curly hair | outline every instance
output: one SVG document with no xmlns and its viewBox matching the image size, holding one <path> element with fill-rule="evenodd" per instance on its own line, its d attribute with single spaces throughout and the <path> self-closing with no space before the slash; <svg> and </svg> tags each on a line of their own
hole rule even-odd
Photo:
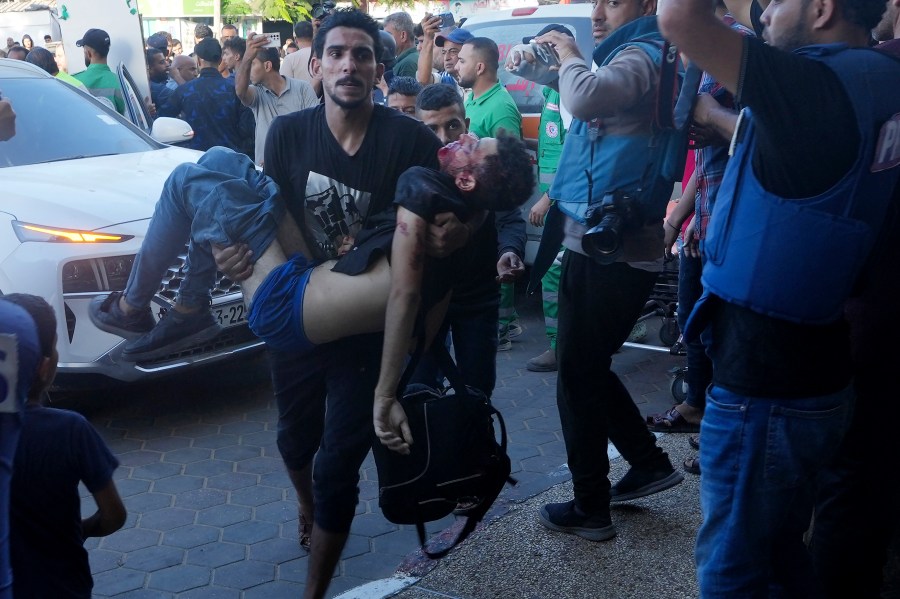
<svg viewBox="0 0 900 599">
<path fill-rule="evenodd" d="M 510 210 L 521 206 L 530 196 L 534 188 L 535 180 L 531 157 L 528 153 L 525 145 L 519 137 L 502 132 L 496 137 L 498 154 L 487 156 L 475 175 L 482 186 L 482 194 L 492 210 Z"/>
<path fill-rule="evenodd" d="M 344 27 L 363 30 L 373 41 L 373 48 L 375 60 L 382 55 L 382 43 L 378 25 L 369 15 L 353 8 L 337 9 L 323 21 L 313 41 L 314 55 L 319 59 L 323 58 L 326 37 L 331 30 L 340 27 Z"/>
<path fill-rule="evenodd" d="M 861 27 L 868 31 L 874 28 L 880 21 L 886 9 L 886 3 L 882 0 L 842 0 L 839 4 L 841 8 L 841 13 L 844 19 L 853 24 Z"/>
</svg>

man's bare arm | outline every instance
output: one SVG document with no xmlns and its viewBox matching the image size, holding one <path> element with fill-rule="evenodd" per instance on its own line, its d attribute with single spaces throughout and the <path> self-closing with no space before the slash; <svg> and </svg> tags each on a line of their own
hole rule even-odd
<svg viewBox="0 0 900 599">
<path fill-rule="evenodd" d="M 426 258 L 425 243 L 427 225 L 426 220 L 400 206 L 397 211 L 397 223 L 391 250 L 391 287 L 385 314 L 385 328 L 382 360 L 379 378 L 375 391 L 374 420 L 375 432 L 382 444 L 395 451 L 405 454 L 409 452 L 409 445 L 413 442 L 405 415 L 396 397 L 398 384 L 401 377 L 421 302 L 421 287 Z"/>
<path fill-rule="evenodd" d="M 251 34 L 246 43 L 246 51 L 239 67 L 235 74 L 235 91 L 242 104 L 249 107 L 255 103 L 256 99 L 256 91 L 250 84 L 250 73 L 252 62 L 258 51 L 268 43 L 268 38 L 261 35 Z"/>
<path fill-rule="evenodd" d="M 703 0 L 667 0 L 659 5 L 658 25 L 664 37 L 669 40 L 702 69 L 737 96 L 741 76 L 744 42 L 741 34 L 725 25 L 715 14 L 713 3 Z"/>
<path fill-rule="evenodd" d="M 434 43 L 436 35 L 440 28 L 441 17 L 427 14 L 421 23 L 424 34 L 423 42 L 419 50 L 419 56 L 417 66 L 417 80 L 422 86 L 434 83 L 432 69 L 434 54 L 436 50 Z"/>
</svg>

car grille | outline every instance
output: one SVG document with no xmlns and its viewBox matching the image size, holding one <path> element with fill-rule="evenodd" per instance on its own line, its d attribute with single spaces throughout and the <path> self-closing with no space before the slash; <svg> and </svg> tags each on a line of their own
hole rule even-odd
<svg viewBox="0 0 900 599">
<path fill-rule="evenodd" d="M 134 262 L 135 255 L 128 255 L 72 261 L 63 266 L 62 283 L 64 294 L 124 290 Z M 173 304 L 185 275 L 185 266 L 187 254 L 187 245 L 163 276 L 158 295 Z M 240 285 L 232 281 L 221 272 L 217 272 L 215 282 L 211 290 L 211 295 L 213 299 L 240 292 Z"/>
</svg>

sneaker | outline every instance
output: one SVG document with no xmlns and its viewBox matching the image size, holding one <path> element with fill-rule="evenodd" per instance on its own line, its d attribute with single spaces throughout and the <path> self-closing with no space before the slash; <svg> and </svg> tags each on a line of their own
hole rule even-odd
<svg viewBox="0 0 900 599">
<path fill-rule="evenodd" d="M 519 336 L 524 332 L 518 321 L 514 321 L 508 325 L 507 329 L 507 333 L 510 339 L 515 338 Z"/>
<path fill-rule="evenodd" d="M 221 327 L 208 310 L 202 310 L 195 313 L 182 313 L 170 308 L 150 332 L 125 344 L 122 354 L 122 358 L 129 361 L 157 359 L 183 350 L 195 345 L 204 343 L 216 337 L 221 332 Z"/>
<path fill-rule="evenodd" d="M 646 338 L 647 334 L 647 327 L 645 323 L 641 321 L 636 323 L 633 327 L 631 332 L 627 340 L 629 342 L 636 343 L 641 341 Z"/>
<path fill-rule="evenodd" d="M 498 341 L 497 351 L 509 351 L 512 346 L 512 342 L 508 336 L 503 336 Z"/>
<path fill-rule="evenodd" d="M 98 329 L 129 339 L 140 337 L 153 329 L 155 325 L 151 310 L 148 306 L 129 315 L 125 314 L 119 306 L 119 301 L 124 293 L 117 291 L 105 296 L 98 296 L 91 301 L 88 311 L 89 317 L 92 322 Z"/>
<path fill-rule="evenodd" d="M 620 481 L 610 488 L 610 503 L 614 504 L 647 496 L 657 493 L 675 486 L 683 481 L 683 475 L 669 464 L 665 467 L 651 470 L 634 467 L 630 468 Z"/>
<path fill-rule="evenodd" d="M 535 372 L 551 372 L 557 370 L 557 361 L 555 349 L 549 349 L 542 354 L 527 361 L 526 366 L 527 370 Z"/>
<path fill-rule="evenodd" d="M 539 520 L 542 525 L 552 530 L 576 535 L 585 539 L 596 542 L 609 540 L 616 536 L 616 530 L 608 514 L 600 514 L 590 515 L 584 514 L 575 504 L 575 500 L 562 503 L 552 503 L 544 505 L 539 512 Z"/>
</svg>

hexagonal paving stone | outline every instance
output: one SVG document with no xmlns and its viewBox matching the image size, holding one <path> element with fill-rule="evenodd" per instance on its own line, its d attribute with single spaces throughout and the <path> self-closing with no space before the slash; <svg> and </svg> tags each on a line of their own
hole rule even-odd
<svg viewBox="0 0 900 599">
<path fill-rule="evenodd" d="M 245 545 L 222 542 L 217 542 L 193 548 L 187 553 L 187 563 L 215 568 L 236 562 L 244 560 L 247 552 Z"/>
<path fill-rule="evenodd" d="M 278 526 L 272 523 L 250 520 L 251 521 L 242 522 L 226 527 L 223 531 L 222 541 L 228 541 L 246 544 L 251 544 L 274 538 L 278 535 Z"/>
<path fill-rule="evenodd" d="M 277 442 L 277 432 L 273 430 L 266 430 L 254 433 L 242 435 L 241 440 L 241 444 L 247 446 L 263 447 Z"/>
<path fill-rule="evenodd" d="M 213 582 L 217 585 L 240 589 L 246 589 L 274 580 L 275 570 L 273 564 L 249 560 L 245 560 L 215 569 Z"/>
<path fill-rule="evenodd" d="M 351 533 L 368 537 L 373 537 L 393 531 L 397 529 L 397 525 L 390 523 L 380 514 L 363 514 L 354 518 L 351 528 Z"/>
<path fill-rule="evenodd" d="M 259 480 L 260 484 L 275 487 L 287 488 L 293 491 L 293 486 L 286 471 L 283 468 L 280 470 L 267 473 L 261 475 Z"/>
<path fill-rule="evenodd" d="M 259 474 L 263 474 L 276 471 L 283 470 L 284 466 L 282 460 L 274 457 L 258 457 L 241 461 L 237 463 L 237 470 L 241 472 L 246 472 Z"/>
<path fill-rule="evenodd" d="M 163 459 L 166 462 L 182 464 L 188 464 L 209 459 L 212 453 L 212 450 L 201 448 L 189 447 L 165 452 Z"/>
<path fill-rule="evenodd" d="M 93 593 L 97 596 L 112 596 L 121 594 L 130 591 L 142 588 L 146 577 L 146 573 L 133 570 L 126 568 L 118 568 L 97 574 L 93 577 L 94 581 Z"/>
<path fill-rule="evenodd" d="M 147 572 L 151 572 L 164 569 L 182 563 L 184 559 L 185 551 L 179 548 L 163 546 L 153 546 L 128 553 L 125 557 L 125 566 L 137 570 Z"/>
<path fill-rule="evenodd" d="M 265 429 L 265 424 L 260 422 L 254 422 L 242 421 L 221 425 L 221 432 L 226 433 L 243 435 L 244 434 L 254 433 Z"/>
<path fill-rule="evenodd" d="M 511 460 L 514 462 L 540 455 L 540 452 L 537 445 L 510 442 L 507 446 L 507 452 Z"/>
<path fill-rule="evenodd" d="M 159 462 L 163 453 L 141 450 L 137 450 L 119 454 L 117 456 L 121 464 L 127 466 L 140 466 L 158 462 Z"/>
<path fill-rule="evenodd" d="M 179 599 L 239 599 L 241 594 L 239 590 L 215 586 L 208 586 L 203 588 L 193 589 L 179 595 Z"/>
<path fill-rule="evenodd" d="M 226 492 L 219 490 L 201 488 L 180 493 L 175 497 L 175 505 L 182 508 L 200 510 L 225 503 L 227 499 Z"/>
<path fill-rule="evenodd" d="M 187 548 L 191 548 L 207 544 L 218 540 L 220 536 L 220 530 L 214 527 L 195 524 L 175 530 L 166 532 L 163 536 L 163 544 L 178 547 Z"/>
<path fill-rule="evenodd" d="M 120 567 L 124 564 L 125 559 L 123 553 L 116 551 L 110 551 L 97 548 L 93 548 L 89 550 L 89 560 L 91 573 L 95 575 L 99 573 Z"/>
<path fill-rule="evenodd" d="M 252 486 L 232 491 L 230 498 L 231 503 L 239 505 L 258 506 L 282 500 L 284 493 L 284 489 L 257 485 Z"/>
<path fill-rule="evenodd" d="M 298 505 L 296 501 L 284 500 L 263 505 L 257 508 L 255 512 L 256 519 L 277 523 L 284 523 L 298 518 Z"/>
<path fill-rule="evenodd" d="M 232 461 L 239 461 L 261 456 L 261 450 L 259 447 L 240 445 L 233 445 L 215 450 L 214 455 L 216 459 Z"/>
<path fill-rule="evenodd" d="M 279 564 L 303 557 L 307 556 L 308 552 L 300 548 L 296 539 L 278 538 L 275 538 L 252 544 L 250 547 L 249 558 L 254 560 Z"/>
<path fill-rule="evenodd" d="M 302 595 L 306 586 L 298 583 L 279 580 L 275 580 L 252 588 L 244 592 L 243 599 L 293 599 Z"/>
<path fill-rule="evenodd" d="M 218 425 L 206 424 L 194 424 L 176 428 L 173 432 L 176 436 L 193 438 L 194 437 L 203 437 L 208 435 L 212 435 L 220 431 Z M 193 446 L 197 446 L 196 442 Z"/>
<path fill-rule="evenodd" d="M 158 462 L 151 464 L 137 467 L 133 469 L 132 477 L 138 479 L 156 480 L 181 474 L 182 466 L 178 464 L 173 464 Z"/>
<path fill-rule="evenodd" d="M 512 431 L 508 433 L 509 441 L 517 443 L 536 446 L 545 443 L 551 442 L 558 439 L 553 432 L 546 431 L 526 430 L 521 431 Z"/>
<path fill-rule="evenodd" d="M 125 505 L 130 513 L 141 513 L 163 508 L 168 507 L 172 504 L 173 496 L 166 494 L 148 492 L 143 494 L 130 496 L 124 500 Z"/>
<path fill-rule="evenodd" d="M 231 490 L 252 486 L 257 484 L 259 480 L 259 476 L 255 474 L 229 472 L 227 473 L 218 475 L 207 479 L 207 487 L 216 489 Z"/>
<path fill-rule="evenodd" d="M 149 580 L 148 588 L 178 593 L 207 585 L 213 576 L 209 568 L 198 566 L 182 564 L 152 573 Z"/>
<path fill-rule="evenodd" d="M 284 563 L 278 566 L 277 571 L 277 575 L 278 579 L 299 583 L 304 583 L 306 579 L 308 569 L 309 557 L 307 556 Z"/>
<path fill-rule="evenodd" d="M 227 446 L 237 444 L 239 439 L 238 435 L 230 434 L 223 434 L 219 433 L 212 435 L 198 438 L 194 440 L 193 447 L 198 447 L 212 449 L 216 449 Z"/>
<path fill-rule="evenodd" d="M 204 483 L 204 479 L 200 477 L 182 475 L 178 475 L 156 480 L 153 484 L 153 492 L 175 494 L 187 491 L 201 488 Z"/>
<path fill-rule="evenodd" d="M 116 455 L 138 450 L 142 449 L 145 441 L 133 439 L 114 439 L 106 442 L 109 448 Z"/>
<path fill-rule="evenodd" d="M 196 517 L 197 511 L 173 507 L 171 508 L 165 508 L 145 513 L 141 516 L 140 523 L 141 528 L 164 531 L 182 527 L 193 523 Z"/>
<path fill-rule="evenodd" d="M 558 414 L 554 416 L 545 416 L 527 419 L 527 424 L 530 430 L 556 431 L 561 430 L 561 423 Z"/>
<path fill-rule="evenodd" d="M 349 534 L 347 540 L 347 541 L 341 553 L 341 560 L 366 553 L 371 550 L 371 539 L 355 534 Z"/>
<path fill-rule="evenodd" d="M 101 547 L 112 551 L 129 552 L 146 547 L 157 545 L 160 537 L 160 533 L 156 531 L 147 530 L 136 528 L 129 528 L 120 530 L 107 537 L 101 538 Z"/>
<path fill-rule="evenodd" d="M 392 560 L 387 556 L 370 553 L 367 553 L 345 559 L 342 561 L 343 571 L 346 575 L 369 580 L 377 580 L 391 576 L 396 570 L 399 565 L 399 560 Z"/>
<path fill-rule="evenodd" d="M 189 447 L 191 444 L 191 439 L 187 437 L 178 437 L 172 436 L 162 438 L 149 440 L 144 443 L 144 449 L 163 452 L 178 449 Z"/>
<path fill-rule="evenodd" d="M 218 460 L 207 460 L 186 465 L 184 469 L 184 474 L 196 476 L 210 477 L 225 473 L 232 472 L 234 468 L 234 464 L 230 461 Z"/>
<path fill-rule="evenodd" d="M 116 486 L 121 497 L 124 498 L 146 492 L 150 487 L 150 481 L 146 480 L 138 480 L 129 478 L 122 480 L 116 480 Z"/>
<path fill-rule="evenodd" d="M 419 544 L 417 533 L 413 528 L 407 528 L 406 529 L 398 530 L 376 537 L 371 540 L 372 548 L 373 553 L 381 555 L 390 554 L 400 557 L 408 554 L 418 548 Z"/>
<path fill-rule="evenodd" d="M 225 505 L 219 505 L 200 511 L 198 515 L 198 523 L 221 527 L 252 519 L 252 512 L 250 508 L 241 506 Z"/>
</svg>

